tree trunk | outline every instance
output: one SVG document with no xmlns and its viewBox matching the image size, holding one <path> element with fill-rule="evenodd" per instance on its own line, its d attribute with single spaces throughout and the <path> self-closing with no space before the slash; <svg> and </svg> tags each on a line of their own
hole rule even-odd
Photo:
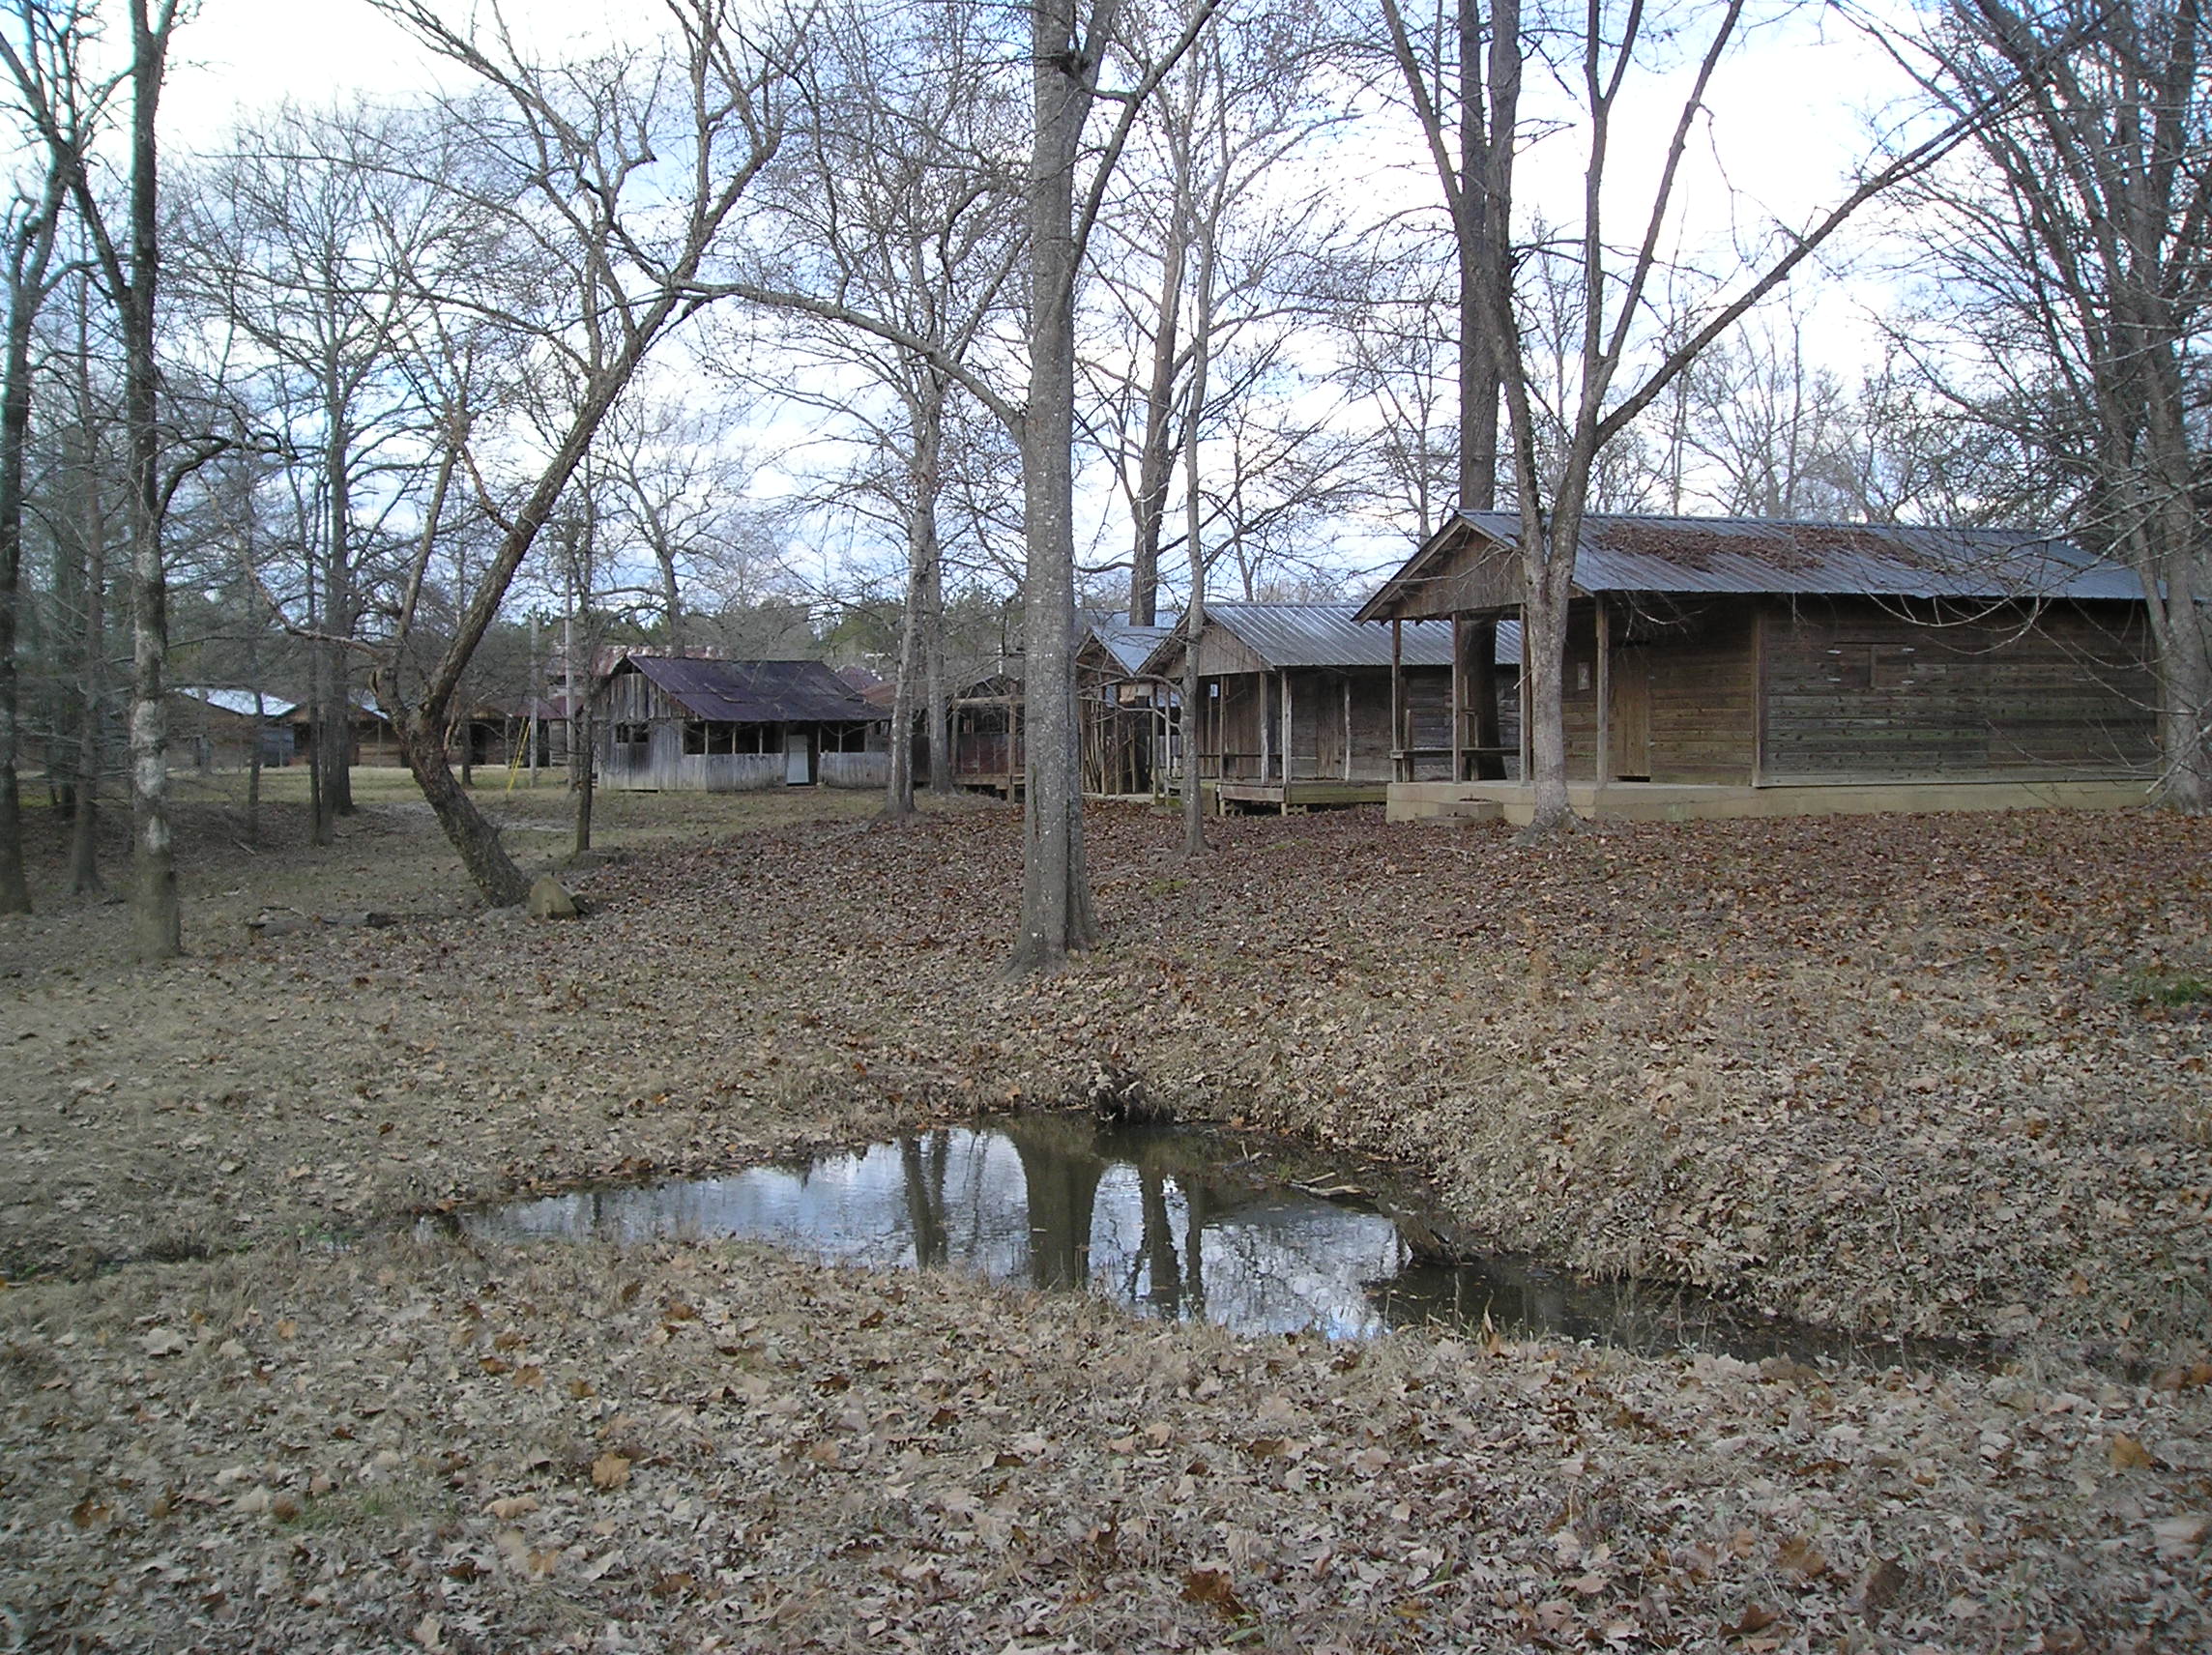
<svg viewBox="0 0 2212 1655">
<path fill-rule="evenodd" d="M 322 629 L 334 639 L 350 636 L 354 626 L 350 552 L 351 490 L 350 431 L 343 415 L 346 400 L 333 374 L 327 377 L 325 396 L 331 423 L 324 461 L 328 498 Z M 352 663 L 349 653 L 337 642 L 317 641 L 312 647 L 323 654 L 321 679 L 327 697 L 318 727 L 326 745 L 323 767 L 322 804 L 328 821 L 355 814 L 350 779 L 353 720 Z"/>
<path fill-rule="evenodd" d="M 419 708 L 409 717 L 394 720 L 403 756 L 444 831 L 461 857 L 470 877 L 492 907 L 518 905 L 528 897 L 530 884 L 504 848 L 498 829 L 480 812 L 458 784 L 447 762 L 441 727 L 428 716 L 428 709 Z"/>
<path fill-rule="evenodd" d="M 928 786 L 931 793 L 942 797 L 953 793 L 954 785 L 950 745 L 949 692 L 946 653 L 942 546 L 935 546 L 925 572 L 925 583 L 921 598 L 923 679 L 922 697 L 927 730 Z"/>
<path fill-rule="evenodd" d="M 132 566 L 134 578 L 132 707 L 130 719 L 133 829 L 132 940 L 135 955 L 143 962 L 164 961 L 182 952 L 181 918 L 166 781 L 168 739 L 164 682 L 168 641 L 165 569 L 161 537 L 156 315 L 159 242 L 156 116 L 164 71 L 169 19 L 165 9 L 160 30 L 149 23 L 148 0 L 131 0 L 132 158 L 131 179 L 131 278 L 120 305 L 126 358 L 126 400 L 131 485 Z"/>
<path fill-rule="evenodd" d="M 97 450 L 88 425 L 82 480 L 85 560 L 84 620 L 74 783 L 72 813 L 69 886 L 72 895 L 93 896 L 104 889 L 99 866 L 98 803 L 104 763 L 103 716 L 106 688 L 105 591 L 107 580 L 105 549 L 106 522 L 101 490 Z"/>
<path fill-rule="evenodd" d="M 31 908 L 24 865 L 18 788 L 18 710 L 17 620 L 20 586 L 26 456 L 32 412 L 31 349 L 33 322 L 44 294 L 59 205 L 60 169 L 49 165 L 51 179 L 40 217 L 23 226 L 10 254 L 5 362 L 0 366 L 0 914 L 29 913 Z"/>
<path fill-rule="evenodd" d="M 911 550 L 895 673 L 893 705 L 889 735 L 888 775 L 884 812 L 886 819 L 894 823 L 909 819 L 914 811 L 913 743 L 917 636 L 920 596 L 919 547 Z"/>
<path fill-rule="evenodd" d="M 1145 407 L 1145 423 L 1134 509 L 1135 531 L 1128 609 L 1131 625 L 1151 626 L 1156 619 L 1159 558 L 1168 491 L 1174 469 L 1173 418 L 1181 294 L 1184 281 L 1188 221 L 1189 162 L 1186 157 L 1179 164 L 1174 213 L 1163 256 L 1159 308 Z"/>
<path fill-rule="evenodd" d="M 1030 386 L 1022 431 L 1027 567 L 1025 580 L 1023 709 L 1027 732 L 1024 883 L 1019 938 L 1008 969 L 1015 972 L 1058 969 L 1070 952 L 1089 950 L 1096 933 L 1085 861 L 1075 705 L 1072 489 L 1075 376 L 1073 175 L 1088 102 L 1088 65 L 1078 44 L 1073 0 L 1040 0 L 1033 12 L 1034 138 L 1027 190 L 1030 230 Z"/>
<path fill-rule="evenodd" d="M 573 740 L 572 768 L 576 791 L 573 854 L 578 857 L 591 850 L 596 786 L 596 722 L 588 700 L 579 717 L 572 722 Z"/>
</svg>

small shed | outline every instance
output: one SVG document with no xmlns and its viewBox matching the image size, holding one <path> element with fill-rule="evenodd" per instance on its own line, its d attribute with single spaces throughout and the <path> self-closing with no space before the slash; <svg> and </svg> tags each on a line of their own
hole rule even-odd
<svg viewBox="0 0 2212 1655">
<path fill-rule="evenodd" d="M 2138 800 L 2156 768 L 2155 695 L 2142 603 L 2133 576 L 2061 537 L 2029 531 L 1736 519 L 1588 516 L 1578 548 L 1562 681 L 1569 771 L 1578 808 L 1609 814 L 1711 815 Z M 1463 512 L 1429 539 L 1359 612 L 1362 621 L 1470 625 L 1518 618 L 1523 604 L 1516 512 Z M 1411 787 L 1392 797 L 1393 815 L 1464 814 L 1452 802 L 1518 804 L 1514 791 L 1449 777 L 1450 787 Z"/>
<path fill-rule="evenodd" d="M 1382 801 L 1392 778 L 1445 774 L 1452 756 L 1448 739 L 1453 628 L 1442 622 L 1411 622 L 1392 628 L 1357 624 L 1354 604 L 1207 604 L 1198 640 L 1200 703 L 1185 715 L 1192 769 L 1220 806 L 1276 809 Z M 1146 675 L 1179 683 L 1186 640 L 1179 629 L 1162 641 L 1145 664 Z M 1495 649 L 1501 670 L 1511 676 L 1518 660 L 1518 630 L 1507 626 L 1496 634 Z"/>
<path fill-rule="evenodd" d="M 200 686 L 177 686 L 169 693 L 169 736 L 171 755 L 186 757 L 198 771 L 248 768 L 257 750 L 264 766 L 284 766 L 291 761 L 293 744 L 284 722 L 295 707 L 288 699 L 246 689 Z"/>
<path fill-rule="evenodd" d="M 349 766 L 395 768 L 406 764 L 393 720 L 364 690 L 353 690 L 350 696 L 354 710 L 350 722 Z M 284 715 L 292 730 L 292 743 L 295 762 L 306 763 L 312 742 L 314 710 L 304 702 Z"/>
<path fill-rule="evenodd" d="M 627 654 L 619 659 L 594 692 L 599 783 L 614 790 L 731 792 L 803 785 L 860 788 L 883 787 L 888 780 L 888 718 L 820 660 L 744 661 Z"/>
<path fill-rule="evenodd" d="M 1154 793 L 1172 767 L 1180 686 L 1146 672 L 1146 662 L 1173 631 L 1175 621 L 1150 625 L 1133 624 L 1125 612 L 1086 612 L 1081 616 L 1076 662 L 1083 790 L 1096 796 L 1129 796 Z"/>
<path fill-rule="evenodd" d="M 951 728 L 950 748 L 954 784 L 965 789 L 995 792 L 1008 798 L 1018 796 L 1024 782 L 1026 751 L 1022 684 L 1017 662 L 1008 662 L 1001 671 L 963 685 L 952 697 L 949 710 Z"/>
</svg>

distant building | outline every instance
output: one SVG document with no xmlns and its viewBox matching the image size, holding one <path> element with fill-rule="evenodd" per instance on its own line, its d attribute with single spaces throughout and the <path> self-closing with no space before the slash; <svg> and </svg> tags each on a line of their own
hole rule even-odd
<svg viewBox="0 0 2212 1655">
<path fill-rule="evenodd" d="M 613 789 L 728 792 L 795 785 L 864 788 L 888 785 L 888 717 L 828 665 L 818 661 L 732 661 L 636 653 L 621 657 L 593 692 L 599 784 Z"/>
<path fill-rule="evenodd" d="M 1185 736 L 1198 777 L 1219 807 L 1291 808 L 1382 801 L 1393 778 L 1447 774 L 1453 630 L 1446 623 L 1416 622 L 1392 629 L 1359 624 L 1353 604 L 1208 603 L 1198 638 L 1200 704 L 1184 715 Z M 1180 684 L 1186 642 L 1179 629 L 1164 638 L 1145 663 L 1146 676 Z M 1505 627 L 1495 640 L 1499 671 L 1511 677 L 1518 662 L 1518 628 Z"/>
</svg>

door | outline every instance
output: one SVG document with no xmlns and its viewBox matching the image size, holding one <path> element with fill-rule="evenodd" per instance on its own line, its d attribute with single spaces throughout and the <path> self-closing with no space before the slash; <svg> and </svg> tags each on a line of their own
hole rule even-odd
<svg viewBox="0 0 2212 1655">
<path fill-rule="evenodd" d="M 797 728 L 786 728 L 786 785 L 799 786 L 812 785 L 813 779 L 809 733 Z"/>
<path fill-rule="evenodd" d="M 1614 779 L 1649 780 L 1651 776 L 1651 669 L 1649 649 L 1644 646 L 1625 646 L 1615 651 L 1612 664 L 1609 722 L 1613 760 L 1609 773 Z"/>
</svg>

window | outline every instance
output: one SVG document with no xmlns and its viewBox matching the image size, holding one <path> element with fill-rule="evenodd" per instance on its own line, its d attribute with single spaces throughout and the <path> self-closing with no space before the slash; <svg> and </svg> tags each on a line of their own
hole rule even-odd
<svg viewBox="0 0 2212 1655">
<path fill-rule="evenodd" d="M 846 724 L 827 724 L 821 727 L 819 738 L 820 750 L 824 752 L 862 752 L 866 750 L 866 725 L 861 723 Z"/>
<path fill-rule="evenodd" d="M 708 751 L 708 727 L 704 720 L 685 720 L 684 730 L 683 752 L 686 755 L 701 755 Z"/>
<path fill-rule="evenodd" d="M 1573 678 L 1574 691 L 1578 693 L 1588 692 L 1593 686 L 1593 662 L 1588 659 L 1577 659 L 1574 663 L 1574 673 Z"/>
<path fill-rule="evenodd" d="M 645 722 L 618 722 L 613 727 L 612 740 L 619 745 L 647 745 L 650 741 L 650 725 Z"/>
</svg>

